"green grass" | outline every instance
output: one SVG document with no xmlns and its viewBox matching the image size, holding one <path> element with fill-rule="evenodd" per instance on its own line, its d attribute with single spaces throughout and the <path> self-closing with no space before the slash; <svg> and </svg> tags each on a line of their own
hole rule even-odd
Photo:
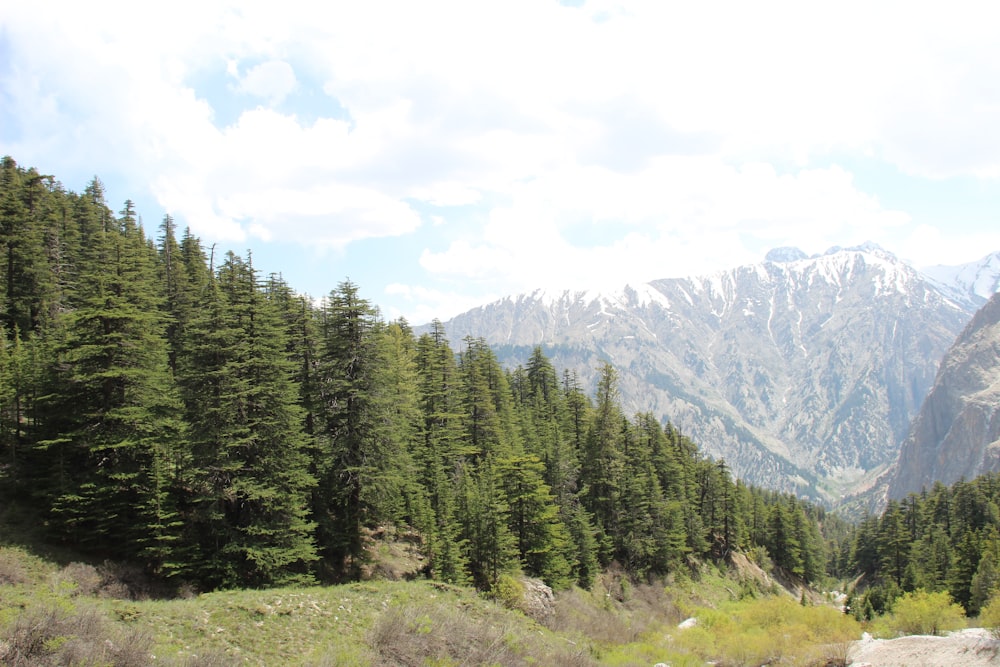
<svg viewBox="0 0 1000 667">
<path fill-rule="evenodd" d="M 12 544 L 11 531 L 2 532 L 7 545 L 0 545 L 0 663 L 14 666 L 71 664 L 134 667 L 150 664 L 171 667 L 228 667 L 232 665 L 283 665 L 317 667 L 352 665 L 452 666 L 461 665 L 584 665 L 644 666 L 664 662 L 676 667 L 706 664 L 755 664 L 779 658 L 783 664 L 807 664 L 844 654 L 846 643 L 861 634 L 858 625 L 831 607 L 803 607 L 792 597 L 770 595 L 725 569 L 710 566 L 658 583 L 635 583 L 616 570 L 602 574 L 590 591 L 574 589 L 558 593 L 554 613 L 539 623 L 517 610 L 505 607 L 469 589 L 426 581 L 370 581 L 339 586 L 230 591 L 152 599 L 153 586 L 137 587 L 135 572 L 118 565 L 82 563 L 69 551 L 55 552 L 32 544 L 30 532 L 18 534 L 24 545 Z M 677 623 L 693 615 L 699 626 L 679 631 Z"/>
<path fill-rule="evenodd" d="M 426 581 L 402 582 L 375 581 L 338 586 L 214 592 L 183 599 L 133 601 L 102 597 L 100 569 L 74 562 L 61 568 L 18 548 L 0 547 L 0 573 L 10 573 L 0 584 L 0 643 L 0 662 L 26 665 L 67 664 L 66 649 L 96 664 L 119 665 L 145 664 L 131 655 L 123 661 L 103 649 L 107 645 L 138 644 L 144 647 L 150 664 L 195 666 L 258 665 L 461 665 L 468 664 L 526 665 L 531 664 L 568 665 L 589 664 L 589 646 L 576 646 L 517 611 L 506 609 L 470 590 Z M 4 653 L 4 646 L 21 646 L 27 657 L 20 663 Z"/>
</svg>

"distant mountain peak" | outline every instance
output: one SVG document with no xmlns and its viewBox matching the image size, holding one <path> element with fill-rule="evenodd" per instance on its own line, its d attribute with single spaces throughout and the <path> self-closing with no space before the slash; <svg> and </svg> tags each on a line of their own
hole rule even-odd
<svg viewBox="0 0 1000 667">
<path fill-rule="evenodd" d="M 808 255 L 798 248 L 790 246 L 773 248 L 765 256 L 765 261 L 775 263 L 786 263 L 808 259 Z"/>
<path fill-rule="evenodd" d="M 994 252 L 976 261 L 958 265 L 939 265 L 921 268 L 921 272 L 952 297 L 974 308 L 980 308 L 995 293 L 1000 291 L 1000 252 Z"/>
<path fill-rule="evenodd" d="M 870 241 L 866 241 L 862 244 L 845 248 L 841 246 L 833 246 L 826 251 L 823 255 L 831 255 L 843 252 L 861 252 L 873 254 L 888 258 L 895 259 L 895 255 L 874 242 Z"/>
<path fill-rule="evenodd" d="M 810 256 L 796 246 L 785 246 L 772 249 L 765 256 L 765 262 L 780 264 L 788 263 L 834 255 L 846 252 L 860 252 L 872 254 L 885 258 L 895 259 L 895 255 L 872 241 L 867 241 L 859 245 L 850 247 L 832 246 L 822 253 Z"/>
</svg>

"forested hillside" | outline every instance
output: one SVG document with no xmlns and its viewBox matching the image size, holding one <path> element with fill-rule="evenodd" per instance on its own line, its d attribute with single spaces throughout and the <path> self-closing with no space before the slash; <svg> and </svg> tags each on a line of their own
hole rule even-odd
<svg viewBox="0 0 1000 667">
<path fill-rule="evenodd" d="M 114 214 L 96 177 L 80 194 L 65 190 L 55 178 L 19 166 L 7 156 L 0 167 L 0 487 L 7 499 L 38 512 L 52 541 L 69 543 L 97 557 L 141 562 L 154 574 L 207 589 L 350 580 L 360 575 L 367 531 L 386 525 L 409 528 L 420 542 L 428 577 L 490 589 L 504 575 L 519 570 L 556 586 L 589 585 L 599 570 L 615 561 L 635 575 L 668 573 L 695 559 L 725 559 L 734 549 L 768 554 L 774 563 L 808 580 L 823 574 L 832 546 L 820 535 L 823 525 L 844 525 L 791 496 L 750 488 L 732 479 L 725 462 L 710 459 L 659 414 L 625 415 L 618 399 L 616 369 L 603 364 L 596 396 L 585 395 L 573 374 L 558 371 L 537 348 L 526 365 L 506 372 L 482 339 L 467 338 L 453 348 L 440 324 L 416 338 L 405 321 L 386 322 L 352 282 L 344 281 L 317 304 L 299 295 L 277 275 L 260 276 L 250 255 L 211 253 L 166 216 L 151 238 L 129 200 Z"/>
<path fill-rule="evenodd" d="M 930 592 L 946 592 L 971 615 L 978 615 L 990 597 L 1000 589 L 1000 479 L 996 473 L 989 473 L 970 481 L 962 480 L 947 488 L 939 482 L 917 494 L 911 494 L 902 500 L 890 500 L 881 516 L 867 516 L 857 526 L 851 550 L 843 553 L 839 566 L 845 572 L 856 572 L 864 575 L 867 592 L 852 603 L 857 616 L 870 618 L 889 609 L 901 594 L 919 589 Z"/>
</svg>

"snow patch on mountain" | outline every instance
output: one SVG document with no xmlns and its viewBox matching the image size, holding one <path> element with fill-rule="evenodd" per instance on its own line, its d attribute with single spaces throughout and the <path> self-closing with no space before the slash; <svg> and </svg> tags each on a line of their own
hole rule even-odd
<svg viewBox="0 0 1000 667">
<path fill-rule="evenodd" d="M 977 261 L 958 265 L 938 265 L 922 268 L 921 272 L 938 286 L 960 301 L 978 308 L 985 304 L 992 296 L 1000 290 L 1000 252 L 994 252 Z"/>
<path fill-rule="evenodd" d="M 852 490 L 859 479 L 889 465 L 934 379 L 939 361 L 975 310 L 881 247 L 871 243 L 807 257 L 793 249 L 774 250 L 766 261 L 698 277 L 662 279 L 613 291 L 537 291 L 472 310 L 444 324 L 453 342 L 468 335 L 506 346 L 501 359 L 506 364 L 523 363 L 532 346 L 545 344 L 556 366 L 577 372 L 583 387 L 593 386 L 599 361 L 610 360 L 619 368 L 623 407 L 629 412 L 649 411 L 675 424 L 697 440 L 710 455 L 725 459 L 737 475 L 749 482 L 820 498 L 835 499 Z M 983 285 L 982 274 L 973 272 L 968 284 Z"/>
</svg>

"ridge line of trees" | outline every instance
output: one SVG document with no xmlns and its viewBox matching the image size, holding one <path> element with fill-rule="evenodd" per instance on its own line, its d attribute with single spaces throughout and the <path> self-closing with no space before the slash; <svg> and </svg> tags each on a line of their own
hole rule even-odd
<svg viewBox="0 0 1000 667">
<path fill-rule="evenodd" d="M 38 507 L 51 540 L 69 542 L 96 556 L 142 562 L 154 574 L 193 582 L 206 589 L 357 579 L 365 562 L 366 535 L 384 524 L 410 528 L 421 538 L 427 577 L 489 589 L 506 573 L 521 571 L 557 586 L 590 585 L 599 571 L 616 561 L 635 577 L 669 573 L 700 559 L 725 560 L 733 551 L 756 551 L 807 582 L 824 575 L 829 555 L 840 548 L 821 537 L 821 528 L 842 526 L 833 516 L 792 496 L 755 489 L 733 481 L 726 463 L 709 459 L 672 425 L 647 414 L 625 416 L 618 401 L 616 370 L 605 363 L 594 398 L 588 397 L 571 371 L 558 372 L 538 348 L 524 366 L 505 371 L 482 339 L 467 338 L 453 350 L 439 321 L 418 337 L 404 320 L 387 322 L 351 281 L 341 283 L 317 305 L 294 291 L 279 275 L 260 276 L 249 254 L 210 262 L 199 240 L 166 216 L 151 241 L 130 201 L 115 215 L 106 204 L 103 185 L 95 178 L 80 195 L 66 191 L 58 181 L 5 157 L 0 164 L 0 478 L 4 492 Z"/>
</svg>

